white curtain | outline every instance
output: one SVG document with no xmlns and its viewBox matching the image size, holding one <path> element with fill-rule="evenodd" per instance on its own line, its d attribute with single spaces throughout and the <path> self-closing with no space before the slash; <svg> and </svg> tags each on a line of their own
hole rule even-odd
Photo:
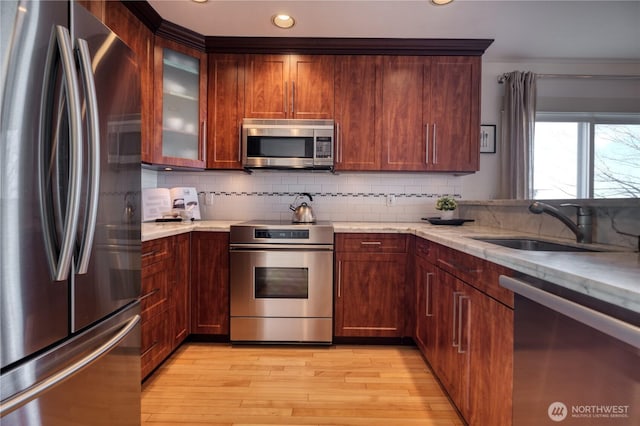
<svg viewBox="0 0 640 426">
<path fill-rule="evenodd" d="M 515 71 L 504 75 L 504 91 L 500 142 L 501 154 L 500 197 L 506 199 L 532 199 L 533 167 L 533 146 L 536 106 L 536 75 L 531 72 Z"/>
</svg>

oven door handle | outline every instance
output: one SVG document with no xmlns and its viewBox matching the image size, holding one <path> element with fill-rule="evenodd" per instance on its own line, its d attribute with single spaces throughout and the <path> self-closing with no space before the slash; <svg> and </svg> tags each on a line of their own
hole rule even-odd
<svg viewBox="0 0 640 426">
<path fill-rule="evenodd" d="M 260 250 L 279 251 L 289 251 L 293 250 L 298 251 L 333 251 L 334 246 L 330 244 L 232 244 L 230 247 L 230 251 L 235 252 L 248 252 Z"/>
</svg>

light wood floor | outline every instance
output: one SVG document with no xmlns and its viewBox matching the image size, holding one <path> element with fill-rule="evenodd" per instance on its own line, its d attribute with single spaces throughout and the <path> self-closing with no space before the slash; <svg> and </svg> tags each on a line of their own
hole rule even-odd
<svg viewBox="0 0 640 426">
<path fill-rule="evenodd" d="M 443 425 L 451 426 L 463 424 L 417 350 L 411 347 L 381 346 L 353 346 L 311 347 L 279 346 L 233 346 L 226 344 L 186 343 L 143 384 L 142 407 L 142 424 L 146 426 L 223 425 Z"/>
</svg>

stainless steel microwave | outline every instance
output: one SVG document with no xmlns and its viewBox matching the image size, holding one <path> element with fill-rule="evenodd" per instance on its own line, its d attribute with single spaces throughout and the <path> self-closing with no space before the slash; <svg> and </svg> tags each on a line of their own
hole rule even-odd
<svg viewBox="0 0 640 426">
<path fill-rule="evenodd" d="M 250 169 L 270 168 L 277 169 L 321 169 L 332 170 L 334 165 L 334 122 L 330 120 L 300 120 L 292 119 L 288 120 L 274 119 L 244 119 L 242 126 L 242 159 L 243 167 Z"/>
</svg>

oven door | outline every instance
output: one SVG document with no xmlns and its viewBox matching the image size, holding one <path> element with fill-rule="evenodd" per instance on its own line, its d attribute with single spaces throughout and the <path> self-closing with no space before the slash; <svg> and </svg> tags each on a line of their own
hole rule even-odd
<svg viewBox="0 0 640 426">
<path fill-rule="evenodd" d="M 231 250 L 230 255 L 230 313 L 232 317 L 305 318 L 332 318 L 333 302 L 333 252 L 298 249 L 294 251 L 284 250 Z"/>
</svg>

